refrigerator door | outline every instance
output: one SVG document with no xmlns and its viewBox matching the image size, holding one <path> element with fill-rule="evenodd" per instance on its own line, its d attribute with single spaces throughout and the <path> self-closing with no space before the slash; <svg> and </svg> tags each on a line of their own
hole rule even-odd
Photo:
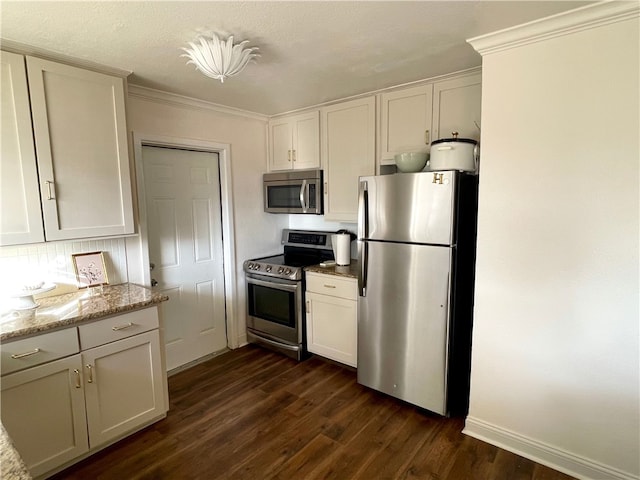
<svg viewBox="0 0 640 480">
<path fill-rule="evenodd" d="M 457 171 L 441 171 L 364 177 L 360 177 L 359 220 L 358 236 L 362 239 L 442 245 L 453 245 L 454 206 L 456 178 Z"/>
<path fill-rule="evenodd" d="M 367 253 L 359 260 L 367 265 L 366 294 L 358 298 L 358 364 L 357 377 L 359 383 L 442 415 L 446 415 L 447 342 L 449 313 L 451 248 L 425 245 L 414 245 L 367 241 L 361 251 Z"/>
</svg>

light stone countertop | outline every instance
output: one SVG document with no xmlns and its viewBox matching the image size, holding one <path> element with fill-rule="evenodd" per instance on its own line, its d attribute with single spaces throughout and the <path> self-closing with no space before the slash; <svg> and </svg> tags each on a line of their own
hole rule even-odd
<svg viewBox="0 0 640 480">
<path fill-rule="evenodd" d="M 304 268 L 305 272 L 319 273 L 323 274 L 332 275 L 350 278 L 357 278 L 359 270 L 359 264 L 357 260 L 352 259 L 350 265 L 346 266 L 340 266 L 336 265 L 327 267 L 323 267 L 318 265 L 309 266 Z"/>
<path fill-rule="evenodd" d="M 22 459 L 14 447 L 9 436 L 2 425 L 0 423 L 0 477 L 4 480 L 28 480 L 32 479 Z"/>
<path fill-rule="evenodd" d="M 147 307 L 160 303 L 169 299 L 166 295 L 156 293 L 145 287 L 133 284 L 105 285 L 101 290 L 85 289 L 61 295 L 42 298 L 38 300 L 39 306 L 36 310 L 20 311 L 11 311 L 0 316 L 0 342 L 3 342 L 64 327 L 72 326 L 83 322 Z"/>
</svg>

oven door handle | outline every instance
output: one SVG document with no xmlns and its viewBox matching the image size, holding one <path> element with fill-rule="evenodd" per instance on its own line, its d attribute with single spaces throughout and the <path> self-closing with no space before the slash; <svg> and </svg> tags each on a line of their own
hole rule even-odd
<svg viewBox="0 0 640 480">
<path fill-rule="evenodd" d="M 299 196 L 301 205 L 303 212 L 303 213 L 307 213 L 308 207 L 308 201 L 306 200 L 308 197 L 308 183 L 306 179 L 305 178 L 302 182 Z"/>
<path fill-rule="evenodd" d="M 266 287 L 281 290 L 292 292 L 296 292 L 300 286 L 297 284 L 286 284 L 275 281 L 266 281 L 257 279 L 253 277 L 247 277 L 247 281 L 248 283 Z"/>
</svg>

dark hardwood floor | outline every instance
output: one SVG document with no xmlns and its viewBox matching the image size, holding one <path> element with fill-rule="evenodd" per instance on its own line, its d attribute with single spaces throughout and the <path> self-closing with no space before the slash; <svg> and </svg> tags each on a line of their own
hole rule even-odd
<svg viewBox="0 0 640 480">
<path fill-rule="evenodd" d="M 298 363 L 285 357 L 254 346 L 249 346 L 222 355 L 169 378 L 170 410 L 167 418 L 56 475 L 55 479 L 335 479 L 439 479 L 567 480 L 571 478 L 546 467 L 462 434 L 463 420 L 441 418 L 359 385 L 353 371 L 317 358 Z"/>
</svg>

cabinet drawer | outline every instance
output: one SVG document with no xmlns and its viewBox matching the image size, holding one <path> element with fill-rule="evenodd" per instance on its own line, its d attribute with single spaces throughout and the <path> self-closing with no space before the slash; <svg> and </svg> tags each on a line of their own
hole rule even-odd
<svg viewBox="0 0 640 480">
<path fill-rule="evenodd" d="M 357 298 L 357 288 L 355 279 L 349 279 L 332 275 L 325 275 L 321 274 L 307 273 L 306 276 L 306 291 L 347 299 L 356 300 Z"/>
<path fill-rule="evenodd" d="M 115 341 L 157 328 L 158 324 L 157 306 L 120 315 L 97 321 L 93 323 L 82 325 L 78 327 L 81 347 L 84 350 Z"/>
<path fill-rule="evenodd" d="M 2 375 L 20 370 L 74 354 L 79 352 L 79 348 L 78 337 L 76 328 L 70 328 L 61 330 L 7 343 L 0 344 L 1 358 L 1 371 Z"/>
</svg>

